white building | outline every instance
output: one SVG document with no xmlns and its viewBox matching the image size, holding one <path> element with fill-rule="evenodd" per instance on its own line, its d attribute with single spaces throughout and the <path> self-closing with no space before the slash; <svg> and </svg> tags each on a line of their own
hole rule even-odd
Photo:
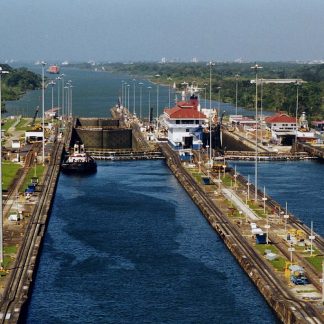
<svg viewBox="0 0 324 324">
<path fill-rule="evenodd" d="M 199 149 L 202 144 L 202 132 L 203 130 L 202 125 L 206 119 L 206 115 L 199 111 L 198 99 L 196 95 L 192 95 L 189 101 L 185 101 L 177 102 L 176 106 L 170 109 L 164 109 L 164 115 L 163 122 L 165 126 L 168 130 L 168 140 L 172 147 L 176 149 L 184 148 L 188 148 Z"/>
<path fill-rule="evenodd" d="M 265 122 L 268 128 L 271 132 L 272 141 L 278 144 L 285 144 L 286 142 L 291 145 L 296 135 L 297 128 L 296 123 L 296 118 L 292 117 L 285 113 L 279 113 L 265 118 Z"/>
</svg>

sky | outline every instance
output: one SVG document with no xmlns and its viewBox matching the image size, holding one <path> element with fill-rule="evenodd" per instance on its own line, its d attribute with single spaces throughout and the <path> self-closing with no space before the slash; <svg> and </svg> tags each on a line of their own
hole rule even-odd
<svg viewBox="0 0 324 324">
<path fill-rule="evenodd" d="M 167 60 L 189 61 L 195 57 L 199 61 L 232 61 L 239 59 L 246 61 L 303 61 L 324 59 L 324 30 L 323 26 L 324 0 L 165 0 L 0 0 L 1 9 L 0 30 L 1 35 L 0 52 L 0 61 L 9 60 L 27 61 L 44 60 L 58 63 L 64 60 L 73 61 L 123 62 L 158 61 L 164 56 Z"/>
</svg>

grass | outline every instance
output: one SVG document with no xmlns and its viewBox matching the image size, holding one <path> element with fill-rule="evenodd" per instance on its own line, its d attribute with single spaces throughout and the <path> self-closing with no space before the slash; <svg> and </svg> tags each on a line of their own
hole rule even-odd
<svg viewBox="0 0 324 324">
<path fill-rule="evenodd" d="M 13 181 L 18 171 L 21 167 L 21 165 L 13 162 L 3 162 L 2 166 L 2 170 L 3 174 L 2 173 L 3 186 L 3 190 L 8 190 L 8 189 L 10 185 Z"/>
<path fill-rule="evenodd" d="M 16 130 L 19 131 L 25 131 L 29 128 L 31 128 L 28 125 L 30 121 L 30 119 L 23 118 L 22 117 L 20 121 L 16 126 Z"/>
<path fill-rule="evenodd" d="M 221 177 L 222 182 L 225 186 L 230 187 L 233 182 L 234 185 L 234 182 L 231 176 L 227 175 L 223 176 L 225 177 Z"/>
<path fill-rule="evenodd" d="M 28 172 L 26 177 L 24 181 L 22 186 L 21 186 L 19 191 L 22 192 L 26 191 L 25 190 L 31 182 L 32 177 L 34 177 L 35 175 L 35 169 L 33 166 Z M 36 168 L 36 175 L 39 179 L 41 178 L 44 172 L 45 167 L 42 165 L 37 165 Z"/>
<path fill-rule="evenodd" d="M 275 260 L 267 260 L 275 269 L 282 272 L 285 270 L 286 262 L 287 260 L 279 255 L 279 250 L 274 246 L 270 244 L 258 244 L 254 247 L 260 252 L 260 254 L 264 255 L 265 254 L 265 250 L 271 250 L 271 252 L 277 254 L 277 259 Z"/>
<path fill-rule="evenodd" d="M 324 257 L 322 256 L 313 256 L 311 257 L 305 257 L 305 261 L 306 259 L 317 271 L 321 272 L 322 270 L 322 263 L 324 259 Z"/>
<path fill-rule="evenodd" d="M 17 246 L 15 245 L 12 245 L 8 246 L 4 246 L 3 249 L 4 254 L 16 254 L 17 252 Z"/>
<path fill-rule="evenodd" d="M 2 127 L 2 128 L 6 133 L 12 125 L 16 122 L 16 119 L 7 119 L 5 123 Z"/>
</svg>

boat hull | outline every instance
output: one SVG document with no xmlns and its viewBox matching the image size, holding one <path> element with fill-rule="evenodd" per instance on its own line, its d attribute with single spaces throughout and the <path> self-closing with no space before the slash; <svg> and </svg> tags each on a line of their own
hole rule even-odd
<svg viewBox="0 0 324 324">
<path fill-rule="evenodd" d="M 68 173 L 73 174 L 73 173 L 77 174 L 94 173 L 97 171 L 97 165 L 95 161 L 91 161 L 93 162 L 66 162 L 62 163 L 61 168 L 62 172 L 64 173 Z"/>
</svg>

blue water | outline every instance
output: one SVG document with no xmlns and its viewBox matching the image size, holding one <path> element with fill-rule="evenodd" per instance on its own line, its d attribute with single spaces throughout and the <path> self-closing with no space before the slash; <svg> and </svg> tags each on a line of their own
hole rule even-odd
<svg viewBox="0 0 324 324">
<path fill-rule="evenodd" d="M 319 234 L 324 235 L 324 223 L 323 219 L 324 211 L 324 197 L 323 193 L 324 177 L 324 163 L 312 161 L 291 161 L 289 162 L 266 162 L 258 164 L 258 180 L 259 188 L 266 187 L 266 192 L 270 195 L 283 206 L 288 202 L 288 210 L 310 227 L 311 221 L 314 221 L 314 230 Z M 245 176 L 250 175 L 250 180 L 254 182 L 254 162 L 238 162 L 231 165 L 236 164 L 238 172 Z"/>
<path fill-rule="evenodd" d="M 81 117 L 105 117 L 110 116 L 110 109 L 116 105 L 118 99 L 122 94 L 122 81 L 127 82 L 130 86 L 129 95 L 130 111 L 134 112 L 133 105 L 134 100 L 133 93 L 133 77 L 128 75 L 116 74 L 105 72 L 99 72 L 66 67 L 62 67 L 60 72 L 65 74 L 65 82 L 72 79 L 73 89 L 73 115 Z M 37 106 L 42 107 L 41 96 L 41 90 L 27 92 L 20 100 L 5 103 L 8 111 L 6 115 L 20 115 L 32 117 Z M 149 102 L 148 98 L 149 94 L 148 86 L 151 86 L 150 94 L 151 98 L 150 102 L 153 109 L 154 117 L 156 116 L 157 94 L 157 86 L 147 80 L 137 79 L 135 83 L 135 111 L 139 116 L 140 108 L 140 92 L 139 83 L 142 82 L 142 117 L 148 118 L 149 114 Z M 163 114 L 163 109 L 169 106 L 169 87 L 160 85 L 159 88 L 159 114 Z M 213 100 L 211 102 L 212 108 L 219 109 L 220 113 L 224 111 L 226 115 L 235 114 L 235 107 L 228 103 L 224 103 Z M 52 89 L 50 86 L 45 89 L 45 111 L 51 108 L 52 104 Z M 255 111 L 247 110 L 238 106 L 238 113 L 248 116 L 253 116 Z M 181 101 L 181 94 L 176 94 L 171 89 L 171 100 L 170 105 L 173 107 L 175 103 L 175 97 Z M 53 89 L 54 106 L 58 106 L 58 91 L 56 85 Z M 28 68 L 36 73 L 41 74 L 41 66 L 29 65 Z M 209 106 L 209 100 L 204 100 L 204 94 L 201 94 L 201 98 L 200 102 L 202 107 Z M 57 75 L 46 74 L 46 77 L 55 79 Z M 60 105 L 62 102 L 61 93 L 61 80 L 60 82 Z M 272 114 L 272 112 L 265 112 L 265 114 Z M 39 118 L 41 115 L 41 111 L 39 111 Z"/>
<path fill-rule="evenodd" d="M 241 269 L 231 255 L 162 161 L 133 161 L 120 163 L 99 162 L 97 174 L 85 177 L 60 176 L 53 207 L 28 312 L 27 323 L 240 323 L 275 323 L 276 318 L 255 287 Z"/>
</svg>

